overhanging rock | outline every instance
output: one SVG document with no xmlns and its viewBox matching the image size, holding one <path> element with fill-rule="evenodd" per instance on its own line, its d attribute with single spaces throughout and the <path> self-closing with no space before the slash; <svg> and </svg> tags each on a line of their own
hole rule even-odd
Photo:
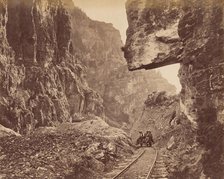
<svg viewBox="0 0 224 179">
<path fill-rule="evenodd" d="M 159 4 L 158 1 L 148 1 L 130 0 L 126 3 L 129 26 L 127 33 L 128 38 L 126 44 L 124 48 L 125 57 L 127 60 L 129 70 L 146 69 L 151 69 L 173 64 L 180 63 L 180 55 L 182 52 L 182 43 L 180 40 L 178 33 L 179 15 L 179 11 L 178 4 L 174 1 L 161 1 Z"/>
</svg>

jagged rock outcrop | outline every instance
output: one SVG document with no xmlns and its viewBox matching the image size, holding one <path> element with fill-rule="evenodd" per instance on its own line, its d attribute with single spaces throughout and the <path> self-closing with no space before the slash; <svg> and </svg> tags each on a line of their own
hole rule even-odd
<svg viewBox="0 0 224 179">
<path fill-rule="evenodd" d="M 103 99 L 104 99 L 105 113 L 108 118 L 107 122 L 114 126 L 128 128 L 139 116 L 143 107 L 142 103 L 150 92 L 158 90 L 160 91 L 165 90 L 171 93 L 175 93 L 175 87 L 167 82 L 159 73 L 152 71 L 147 73 L 142 71 L 131 73 L 128 71 L 123 56 L 121 49 L 123 45 L 119 31 L 114 28 L 112 24 L 92 20 L 86 16 L 87 15 L 77 8 L 73 12 L 73 21 L 72 26 L 74 30 L 73 37 L 73 43 L 75 51 L 82 53 L 82 61 L 85 65 L 87 74 L 86 78 L 90 86 L 95 90 L 100 93 Z M 149 79 L 148 76 L 152 76 Z"/>
<path fill-rule="evenodd" d="M 190 177 L 186 173 L 190 173 L 196 178 L 202 176 L 206 176 L 212 178 L 222 178 L 224 175 L 223 171 L 224 163 L 222 159 L 224 154 L 224 146 L 222 141 L 224 137 L 223 130 L 223 124 L 224 118 L 223 114 L 224 106 L 223 100 L 224 84 L 223 67 L 224 57 L 223 52 L 224 32 L 224 22 L 223 18 L 224 6 L 223 1 L 217 0 L 192 0 L 188 1 L 180 0 L 161 1 L 147 0 L 142 1 L 130 0 L 127 3 L 127 11 L 129 24 L 128 35 L 128 39 L 124 49 L 126 59 L 130 70 L 142 68 L 149 69 L 175 63 L 181 63 L 181 68 L 179 72 L 179 76 L 182 87 L 180 98 L 181 109 L 196 131 L 196 140 L 204 149 L 205 153 L 197 162 L 202 164 L 202 169 L 197 171 L 188 170 L 187 161 L 185 167 L 186 174 L 182 176 Z M 165 33 L 165 35 L 155 36 L 162 31 L 170 31 Z"/>
<path fill-rule="evenodd" d="M 19 1 L 15 0 L 0 0 L 0 30 L 1 34 L 0 39 L 0 60 L 1 66 L 0 91 L 1 95 L 0 104 L 1 114 L 0 123 L 21 133 L 27 133 L 37 126 L 41 126 L 50 125 L 57 121 L 61 122 L 69 120 L 76 113 L 93 113 L 102 117 L 103 113 L 102 98 L 95 92 L 89 88 L 83 77 L 84 71 L 82 66 L 73 50 L 72 39 L 71 16 L 71 10 L 74 6 L 72 1 L 54 0 L 55 1 L 45 0 L 23 0 Z"/>
</svg>

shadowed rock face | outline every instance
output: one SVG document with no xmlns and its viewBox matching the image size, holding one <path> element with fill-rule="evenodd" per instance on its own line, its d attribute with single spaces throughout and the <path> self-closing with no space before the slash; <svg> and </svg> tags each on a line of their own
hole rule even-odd
<svg viewBox="0 0 224 179">
<path fill-rule="evenodd" d="M 162 66 L 177 63 L 181 64 L 179 75 L 180 81 L 182 86 L 180 103 L 182 111 L 191 122 L 196 130 L 199 139 L 198 142 L 208 151 L 201 160 L 203 164 L 204 174 L 213 178 L 220 178 L 220 176 L 224 176 L 223 171 L 219 168 L 223 168 L 223 161 L 219 158 L 223 157 L 224 147 L 221 141 L 223 141 L 224 105 L 224 98 L 223 94 L 224 90 L 224 43 L 224 5 L 222 1 L 214 0 L 208 0 L 204 1 L 200 0 L 181 1 L 161 1 L 147 0 L 143 1 L 129 0 L 127 3 L 127 12 L 129 24 L 129 28 L 127 32 L 128 39 L 124 48 L 125 56 L 130 70 L 134 70 L 143 68 L 148 69 L 156 68 Z"/>
<path fill-rule="evenodd" d="M 89 88 L 83 77 L 83 68 L 78 58 L 76 58 L 73 50 L 70 12 L 74 7 L 72 1 L 68 0 L 64 1 L 60 0 L 23 0 L 19 1 L 15 0 L 2 0 L 0 4 L 0 66 L 1 70 L 0 75 L 0 108 L 1 114 L 0 123 L 21 133 L 27 133 L 37 126 L 43 126 L 50 125 L 55 122 L 67 121 L 76 113 L 91 113 L 102 116 L 103 114 L 102 98 L 95 92 Z"/>
</svg>

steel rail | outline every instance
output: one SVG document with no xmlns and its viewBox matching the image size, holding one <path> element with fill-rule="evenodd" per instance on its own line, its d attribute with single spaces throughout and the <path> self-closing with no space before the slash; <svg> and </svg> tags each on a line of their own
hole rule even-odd
<svg viewBox="0 0 224 179">
<path fill-rule="evenodd" d="M 117 179 L 119 177 L 129 169 L 133 164 L 137 162 L 140 157 L 142 157 L 142 156 L 145 152 L 147 150 L 144 150 L 140 155 L 129 164 L 128 165 L 128 166 L 124 168 L 121 172 L 112 178 L 113 179 Z"/>
<path fill-rule="evenodd" d="M 155 166 L 155 164 L 157 160 L 158 154 L 158 150 L 154 148 L 155 152 L 156 150 L 156 155 L 154 159 L 153 163 L 149 170 L 148 175 L 147 173 L 146 179 L 149 179 L 153 169 Z"/>
</svg>

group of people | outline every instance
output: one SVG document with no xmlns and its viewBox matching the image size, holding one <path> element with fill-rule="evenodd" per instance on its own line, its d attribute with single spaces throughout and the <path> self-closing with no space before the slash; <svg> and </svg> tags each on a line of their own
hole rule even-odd
<svg viewBox="0 0 224 179">
<path fill-rule="evenodd" d="M 139 137 L 137 140 L 136 145 L 140 145 L 142 147 L 144 145 L 149 146 L 147 147 L 151 147 L 154 142 L 153 137 L 151 131 L 146 131 L 146 132 L 144 135 L 143 132 L 139 132 L 140 136 Z"/>
</svg>

